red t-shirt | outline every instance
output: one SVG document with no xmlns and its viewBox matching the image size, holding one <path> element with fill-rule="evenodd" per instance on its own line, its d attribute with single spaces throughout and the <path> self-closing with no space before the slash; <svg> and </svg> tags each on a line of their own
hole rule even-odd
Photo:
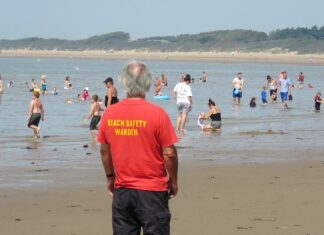
<svg viewBox="0 0 324 235">
<path fill-rule="evenodd" d="M 156 191 L 167 191 L 168 187 L 167 184 L 168 178 L 164 163 L 162 151 L 162 147 L 167 147 L 175 144 L 178 140 L 170 119 L 166 112 L 160 107 L 152 104 L 142 99 L 124 99 L 123 101 L 108 107 L 104 113 L 101 123 L 98 136 L 98 141 L 102 144 L 110 144 L 111 153 L 116 177 L 115 188 L 129 188 L 141 190 Z"/>
</svg>

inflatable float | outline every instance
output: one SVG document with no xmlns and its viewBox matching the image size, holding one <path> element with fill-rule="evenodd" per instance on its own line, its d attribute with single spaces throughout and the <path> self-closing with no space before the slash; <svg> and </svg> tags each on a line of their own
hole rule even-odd
<svg viewBox="0 0 324 235">
<path fill-rule="evenodd" d="M 155 99 L 164 100 L 169 100 L 169 96 L 165 95 L 159 95 L 161 96 L 156 96 L 152 97 Z"/>
</svg>

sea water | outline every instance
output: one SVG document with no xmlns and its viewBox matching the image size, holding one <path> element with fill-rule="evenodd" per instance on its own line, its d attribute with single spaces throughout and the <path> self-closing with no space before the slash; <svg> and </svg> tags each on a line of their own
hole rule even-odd
<svg viewBox="0 0 324 235">
<path fill-rule="evenodd" d="M 154 78 L 165 73 L 168 77 L 168 85 L 162 89 L 162 94 L 172 96 L 173 89 L 182 74 L 190 74 L 196 81 L 191 85 L 193 96 L 193 108 L 189 114 L 186 127 L 187 131 L 177 145 L 179 149 L 180 159 L 195 158 L 231 161 L 242 161 L 239 154 L 231 156 L 228 152 L 249 151 L 254 149 L 258 151 L 271 150 L 272 148 L 293 149 L 322 148 L 324 133 L 324 111 L 318 113 L 314 112 L 314 97 L 317 91 L 324 91 L 324 67 L 318 65 L 247 63 L 186 62 L 162 60 L 143 61 L 151 68 Z M 93 143 L 88 126 L 83 121 L 90 110 L 90 101 L 77 101 L 77 94 L 81 94 L 85 86 L 89 88 L 90 95 L 97 94 L 104 99 L 106 88 L 103 82 L 108 76 L 113 77 L 120 100 L 126 97 L 121 85 L 118 81 L 118 74 L 128 61 L 124 60 L 85 59 L 65 58 L 2 58 L 0 60 L 0 72 L 3 78 L 4 87 L 11 80 L 15 85 L 11 88 L 5 88 L 5 92 L 0 97 L 0 165 L 18 166 L 30 163 L 25 160 L 43 160 L 45 165 L 57 164 L 67 165 L 83 161 L 86 153 L 98 156 L 99 152 L 97 145 Z M 293 89 L 292 93 L 294 98 L 289 104 L 289 110 L 283 110 L 281 104 L 271 104 L 268 94 L 269 105 L 261 105 L 261 96 L 262 86 L 266 84 L 266 74 L 276 79 L 281 70 L 286 70 L 291 80 L 296 86 L 297 74 L 302 71 L 305 75 L 305 84 L 304 89 Z M 40 124 L 42 138 L 38 140 L 33 139 L 32 130 L 27 128 L 27 114 L 32 95 L 25 86 L 25 82 L 30 82 L 33 77 L 38 81 L 42 74 L 46 74 L 48 94 L 41 97 L 45 110 L 45 121 Z M 197 118 L 200 112 L 208 112 L 208 99 L 213 99 L 220 108 L 222 113 L 222 130 L 220 134 L 201 131 L 197 124 Z M 237 72 L 242 72 L 245 84 L 241 106 L 232 105 L 232 81 Z M 148 100 L 164 108 L 170 116 L 174 125 L 178 114 L 174 99 L 166 100 L 153 100 L 154 92 L 153 85 L 147 96 Z M 287 160 L 285 156 L 262 155 L 256 161 L 272 161 Z M 64 90 L 64 78 L 70 75 L 73 88 L 71 94 Z M 257 99 L 257 108 L 249 108 L 249 101 L 254 95 Z M 208 75 L 208 81 L 204 83 L 198 81 L 204 70 Z M 54 86 L 58 89 L 58 96 L 51 95 L 51 90 Z M 68 97 L 72 98 L 73 104 L 65 103 Z M 307 87 L 307 83 L 313 84 L 313 90 Z M 92 164 L 92 159 L 88 157 L 88 167 Z M 82 147 L 89 144 L 89 148 Z"/>
</svg>

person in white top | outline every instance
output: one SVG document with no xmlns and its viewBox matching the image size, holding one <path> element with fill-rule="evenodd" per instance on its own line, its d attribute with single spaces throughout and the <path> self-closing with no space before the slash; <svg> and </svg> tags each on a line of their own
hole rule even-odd
<svg viewBox="0 0 324 235">
<path fill-rule="evenodd" d="M 240 104 L 240 100 L 242 97 L 242 93 L 244 85 L 244 81 L 241 72 L 238 72 L 236 77 L 234 78 L 232 83 L 233 89 L 233 103 L 236 104 Z"/>
<path fill-rule="evenodd" d="M 175 100 L 176 98 L 177 108 L 179 113 L 176 124 L 176 131 L 180 131 L 184 132 L 185 130 L 184 128 L 185 126 L 187 115 L 191 110 L 192 104 L 192 94 L 190 86 L 188 84 L 190 83 L 191 79 L 190 75 L 188 73 L 184 78 L 182 82 L 178 83 L 174 88 L 173 93 Z"/>
</svg>

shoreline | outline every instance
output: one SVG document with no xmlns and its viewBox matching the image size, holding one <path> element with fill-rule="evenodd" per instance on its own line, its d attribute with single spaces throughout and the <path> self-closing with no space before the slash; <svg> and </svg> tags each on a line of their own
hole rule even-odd
<svg viewBox="0 0 324 235">
<path fill-rule="evenodd" d="M 135 50 L 127 51 L 118 51 L 94 50 L 74 51 L 64 50 L 66 51 L 50 50 L 36 50 L 19 49 L 15 50 L 0 50 L 0 57 L 24 57 L 47 58 L 69 58 L 92 59 L 106 59 L 111 60 L 115 59 L 128 60 L 132 59 L 149 60 L 178 61 L 198 61 L 222 63 L 282 63 L 293 64 L 316 65 L 324 65 L 324 54 L 307 54 L 299 55 L 295 53 L 281 53 L 275 54 L 268 52 L 252 52 L 248 53 L 234 52 L 156 52 L 134 51 Z"/>
</svg>

